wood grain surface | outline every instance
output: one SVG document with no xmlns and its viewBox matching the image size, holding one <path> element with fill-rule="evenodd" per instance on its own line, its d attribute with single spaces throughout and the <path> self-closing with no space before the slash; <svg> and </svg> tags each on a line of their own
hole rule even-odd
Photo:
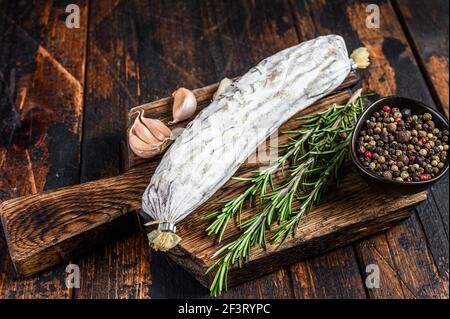
<svg viewBox="0 0 450 319">
<path fill-rule="evenodd" d="M 67 1 L 2 1 L 0 5 L 0 200 L 119 174 L 126 166 L 124 142 L 121 130 L 126 127 L 126 114 L 131 107 L 166 96 L 179 86 L 193 88 L 216 82 L 225 76 L 237 76 L 266 56 L 316 35 L 332 32 L 342 34 L 351 50 L 364 43 L 374 52 L 374 66 L 363 74 L 363 86 L 382 95 L 395 93 L 412 97 L 448 110 L 448 73 L 445 65 L 448 61 L 448 13 L 448 2 L 444 0 L 322 1 L 285 0 L 233 1 L 125 1 L 121 0 L 69 1 L 81 5 L 81 30 L 63 28 Z M 382 234 L 303 262 L 229 290 L 222 298 L 270 297 L 275 298 L 341 298 L 350 296 L 360 298 L 448 298 L 448 215 L 448 175 L 445 180 L 433 188 L 428 199 L 402 224 Z M 24 279 L 15 277 L 4 240 L 0 235 L 0 298 L 52 297 L 97 298 L 127 298 L 208 297 L 207 290 L 163 254 L 148 251 L 145 237 L 137 235 L 124 235 L 122 239 L 72 261 L 81 267 L 81 288 L 70 292 L 64 287 L 65 267 L 57 267 L 40 275 Z M 372 2 L 381 8 L 380 29 L 368 29 L 363 25 L 367 15 L 364 7 Z M 380 289 L 365 289 L 366 266 L 373 263 L 381 267 Z M 79 90 L 63 73 L 66 68 L 85 88 L 80 105 Z M 13 118 L 22 117 L 20 128 L 16 130 Z M 78 125 L 76 135 L 63 133 L 69 131 Z M 23 109 L 24 104 L 33 112 L 13 111 Z"/>
<path fill-rule="evenodd" d="M 449 21 L 448 16 L 442 13 L 449 11 L 449 1 L 443 0 L 426 1 L 414 0 L 395 0 L 393 4 L 398 13 L 399 20 L 403 25 L 406 35 L 413 44 L 411 47 L 415 55 L 416 59 L 436 103 L 448 118 L 449 114 L 449 72 L 444 71 L 449 69 Z"/>
<path fill-rule="evenodd" d="M 79 29 L 69 30 L 65 24 L 65 7 L 51 1 L 22 2 L 16 1 L 1 1 L 0 7 L 0 87 L 0 200 L 31 194 L 79 182 L 80 146 L 84 88 L 84 67 L 86 54 L 87 4 L 84 0 L 79 2 L 81 22 Z M 0 241 L 0 298 L 65 298 L 70 296 L 64 284 L 65 274 L 63 265 L 41 275 L 22 280 L 16 279 L 3 237 Z"/>
<path fill-rule="evenodd" d="M 362 74 L 362 85 L 367 90 L 372 90 L 382 95 L 403 95 L 420 100 L 431 106 L 436 107 L 415 59 L 407 38 L 390 1 L 330 1 L 326 2 L 306 1 L 295 1 L 296 20 L 300 31 L 305 30 L 304 35 L 305 39 L 329 32 L 336 32 L 343 35 L 349 46 L 365 45 L 372 54 L 372 66 Z M 430 198 L 415 211 L 416 216 L 387 232 L 390 237 L 385 234 L 374 237 L 357 245 L 356 249 L 361 269 L 365 270 L 367 264 L 374 263 L 379 265 L 381 272 L 389 274 L 393 280 L 391 285 L 385 285 L 378 289 L 366 290 L 369 297 L 389 295 L 392 286 L 408 286 L 412 292 L 412 297 L 421 298 L 440 296 L 442 298 L 448 297 L 448 233 L 446 229 L 448 214 L 443 217 L 439 208 L 449 204 L 442 192 L 448 191 L 448 174 L 438 185 L 432 188 Z M 381 24 L 379 29 L 370 29 L 365 27 L 365 19 L 361 19 L 368 3 L 375 3 L 380 7 Z M 402 255 L 404 262 L 400 262 L 398 255 Z M 376 248 L 388 246 L 389 250 Z M 360 247 L 373 247 L 373 249 L 366 249 Z M 423 244 L 428 240 L 429 246 Z"/>
<path fill-rule="evenodd" d="M 89 1 L 88 41 L 86 71 L 86 82 L 85 107 L 80 180 L 84 182 L 115 176 L 122 172 L 124 160 L 121 156 L 125 141 L 123 140 L 128 109 L 141 103 L 139 56 L 148 54 L 139 45 L 143 42 L 136 37 L 139 33 L 143 39 L 148 37 L 148 28 L 138 28 L 138 22 L 145 19 L 137 1 L 96 1 Z M 82 286 L 74 292 L 74 298 L 149 298 L 152 281 L 147 244 L 141 237 L 130 234 L 134 220 L 130 214 L 120 218 L 103 232 L 103 238 L 120 237 L 119 241 L 110 242 L 105 248 L 100 248 L 75 261 L 80 266 Z M 116 234 L 116 230 L 121 230 L 123 234 Z M 150 82 L 144 85 L 151 86 Z"/>
</svg>

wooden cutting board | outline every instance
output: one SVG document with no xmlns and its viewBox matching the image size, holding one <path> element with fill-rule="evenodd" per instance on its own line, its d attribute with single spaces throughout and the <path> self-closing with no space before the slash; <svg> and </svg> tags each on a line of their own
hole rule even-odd
<svg viewBox="0 0 450 319">
<path fill-rule="evenodd" d="M 159 163 L 160 157 L 145 161 L 134 156 L 127 147 L 123 147 L 124 157 L 127 161 L 128 170 L 122 175 L 52 191 L 9 200 L 0 204 L 0 215 L 12 261 L 18 273 L 22 275 L 30 275 L 62 262 L 69 260 L 125 233 L 136 230 L 138 225 L 135 212 L 140 208 L 141 197 L 153 172 Z M 302 225 L 296 238 L 288 240 L 281 250 L 270 246 L 267 252 L 256 250 L 252 256 L 251 261 L 241 269 L 233 269 L 230 273 L 230 285 L 236 284 L 274 270 L 282 265 L 290 263 L 354 241 L 389 227 L 408 216 L 410 207 L 427 198 L 425 193 L 399 198 L 372 194 L 354 172 L 348 169 L 341 189 L 331 189 L 323 204 L 313 210 Z M 211 262 L 209 255 L 218 248 L 213 239 L 205 236 L 206 224 L 199 219 L 201 215 L 216 208 L 205 204 L 180 224 L 178 230 L 183 240 L 177 249 L 170 251 L 169 256 L 189 271 L 204 285 L 210 285 L 211 275 L 205 277 L 204 272 Z M 335 103 L 344 103 L 350 96 L 349 88 L 357 82 L 356 74 L 351 74 L 336 92 L 309 107 L 302 115 L 318 112 Z M 147 116 L 160 119 L 166 122 L 171 118 L 171 97 L 131 109 L 129 116 L 130 124 L 139 110 L 143 110 Z M 195 90 L 200 110 L 207 106 L 218 85 L 213 85 Z M 230 181 L 211 199 L 224 198 L 239 192 L 240 183 Z M 255 168 L 255 164 L 245 163 L 239 171 L 240 176 Z M 283 126 L 282 130 L 298 127 L 300 121 L 290 120 Z M 225 242 L 237 235 L 235 228 L 226 235 Z M 187 125 L 181 122 L 179 126 Z"/>
<path fill-rule="evenodd" d="M 272 272 L 282 267 L 345 245 L 389 228 L 410 215 L 411 208 L 427 198 L 426 192 L 406 197 L 400 197 L 378 194 L 370 191 L 369 187 L 357 174 L 353 167 L 347 166 L 340 188 L 331 187 L 322 203 L 311 210 L 301 223 L 295 237 L 287 239 L 283 246 L 269 245 L 267 251 L 260 249 L 254 250 L 248 263 L 243 264 L 242 268 L 234 267 L 230 268 L 228 279 L 228 283 L 230 287 Z M 177 226 L 177 234 L 183 238 L 179 245 L 168 252 L 170 257 L 178 264 L 192 274 L 202 285 L 209 287 L 215 274 L 212 272 L 205 276 L 206 270 L 216 261 L 210 257 L 223 245 L 237 237 L 239 233 L 235 223 L 226 232 L 222 243 L 218 244 L 204 232 L 209 224 L 201 219 L 201 217 L 216 210 L 218 205 L 205 204 L 192 215 Z M 222 200 L 228 196 L 232 196 L 241 190 L 242 182 L 231 181 L 212 198 L 211 202 Z M 258 210 L 250 207 L 241 214 L 243 219 Z M 142 225 L 149 220 L 146 214 L 141 212 Z M 144 229 L 145 234 L 151 229 Z"/>
</svg>

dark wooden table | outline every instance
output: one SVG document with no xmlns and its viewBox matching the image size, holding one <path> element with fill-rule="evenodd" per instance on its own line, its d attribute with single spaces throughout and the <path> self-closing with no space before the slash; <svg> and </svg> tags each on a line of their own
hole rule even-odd
<svg viewBox="0 0 450 319">
<path fill-rule="evenodd" d="M 122 166 L 120 144 L 126 124 L 126 115 L 129 108 L 167 95 L 178 86 L 198 87 L 241 74 L 261 59 L 279 50 L 321 34 L 336 33 L 344 37 L 350 50 L 364 44 L 372 53 L 372 67 L 362 73 L 364 88 L 382 95 L 398 94 L 422 100 L 448 114 L 449 107 L 448 66 L 448 0 L 318 1 L 301 0 L 233 1 L 140 1 L 136 0 L 92 1 L 11 1 L 3 0 L 0 6 L 0 200 L 119 174 Z M 429 199 L 414 211 L 410 218 L 395 228 L 352 245 L 277 271 L 272 274 L 232 289 L 222 296 L 229 298 L 449 298 L 449 182 L 447 176 L 429 192 Z M 69 291 L 65 285 L 65 264 L 27 279 L 16 278 L 3 237 L 0 235 L 0 298 L 125 298 L 208 297 L 208 291 L 162 254 L 150 252 L 144 237 L 134 233 L 73 261 L 81 270 L 81 288 Z M 80 28 L 67 29 L 65 8 L 70 3 L 78 3 L 80 10 Z M 380 289 L 365 288 L 366 267 L 375 263 L 380 269 Z M 380 9 L 380 28 L 366 28 L 366 5 L 376 3 Z"/>
</svg>

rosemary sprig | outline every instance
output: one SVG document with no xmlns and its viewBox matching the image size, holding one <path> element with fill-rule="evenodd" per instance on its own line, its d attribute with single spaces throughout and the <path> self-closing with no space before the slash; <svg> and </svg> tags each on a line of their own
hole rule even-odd
<svg viewBox="0 0 450 319">
<path fill-rule="evenodd" d="M 222 291 L 227 289 L 227 275 L 230 265 L 240 264 L 249 258 L 252 248 L 259 247 L 266 249 L 267 245 L 267 233 L 271 233 L 269 242 L 282 244 L 290 235 L 294 235 L 298 225 L 310 209 L 319 202 L 323 193 L 330 181 L 334 179 L 339 183 L 343 164 L 348 156 L 348 147 L 353 127 L 364 108 L 362 97 L 352 97 L 346 105 L 333 104 L 329 109 L 317 114 L 299 118 L 305 122 L 300 129 L 283 133 L 292 135 L 288 143 L 281 146 L 284 150 L 282 155 L 276 160 L 275 164 L 260 172 L 254 172 L 250 178 L 237 178 L 249 184 L 246 190 L 236 198 L 226 201 L 221 209 L 203 218 L 213 220 L 207 229 L 209 235 L 215 234 L 219 243 L 221 241 L 230 221 L 235 217 L 242 232 L 239 237 L 221 247 L 211 258 L 219 257 L 207 271 L 217 269 L 210 291 L 213 296 L 218 296 Z M 241 213 L 245 203 L 251 203 L 257 195 L 259 199 L 259 211 L 245 220 L 241 222 Z M 278 185 L 274 185 L 274 174 L 280 170 L 284 170 L 289 165 L 287 176 L 283 182 Z M 271 225 L 276 222 L 277 226 L 270 232 Z"/>
<path fill-rule="evenodd" d="M 255 173 L 251 178 L 235 178 L 233 179 L 244 181 L 251 184 L 242 194 L 235 198 L 227 201 L 223 203 L 223 208 L 204 217 L 203 220 L 208 220 L 215 219 L 207 229 L 208 235 L 216 234 L 218 242 L 221 242 L 224 233 L 231 219 L 236 216 L 237 221 L 240 225 L 240 216 L 245 202 L 251 202 L 258 192 L 262 199 L 269 186 L 273 189 L 274 188 L 273 183 L 272 173 L 276 170 L 276 166 L 271 166 L 260 172 Z"/>
</svg>

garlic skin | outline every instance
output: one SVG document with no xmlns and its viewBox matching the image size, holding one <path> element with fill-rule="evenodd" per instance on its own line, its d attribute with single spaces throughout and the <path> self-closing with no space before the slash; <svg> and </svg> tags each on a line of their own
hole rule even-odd
<svg viewBox="0 0 450 319">
<path fill-rule="evenodd" d="M 213 96 L 213 100 L 216 100 L 222 93 L 226 91 L 226 90 L 233 82 L 234 81 L 226 77 L 220 81 L 217 91 L 216 91 Z"/>
<path fill-rule="evenodd" d="M 185 88 L 178 88 L 172 95 L 174 99 L 173 110 L 172 109 L 173 117 L 173 121 L 168 123 L 171 125 L 188 119 L 192 117 L 195 113 L 197 106 L 197 101 L 195 96 L 192 91 Z"/>
<path fill-rule="evenodd" d="M 161 121 L 144 117 L 142 112 L 140 112 L 129 131 L 128 138 L 128 143 L 131 150 L 138 156 L 142 158 L 150 158 L 159 154 L 170 144 L 171 130 L 161 122 Z"/>
</svg>

